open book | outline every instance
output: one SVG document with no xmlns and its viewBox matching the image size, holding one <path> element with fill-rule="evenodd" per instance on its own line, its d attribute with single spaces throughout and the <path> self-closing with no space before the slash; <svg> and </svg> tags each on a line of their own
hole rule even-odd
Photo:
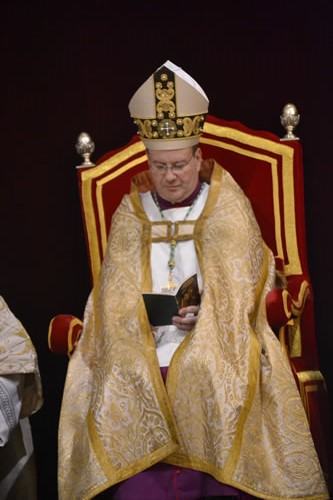
<svg viewBox="0 0 333 500">
<path fill-rule="evenodd" d="M 150 292 L 142 294 L 145 304 L 150 324 L 154 326 L 168 325 L 172 324 L 172 317 L 177 315 L 180 308 L 192 305 L 200 305 L 200 294 L 198 285 L 197 274 L 194 275 L 186 279 L 178 288 L 175 292 L 165 293 L 160 293 Z"/>
</svg>

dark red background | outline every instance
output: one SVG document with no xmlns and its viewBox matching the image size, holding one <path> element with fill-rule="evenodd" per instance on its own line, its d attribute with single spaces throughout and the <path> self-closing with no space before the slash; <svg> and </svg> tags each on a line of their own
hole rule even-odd
<svg viewBox="0 0 333 500">
<path fill-rule="evenodd" d="M 95 158 L 127 142 L 135 131 L 127 110 L 128 101 L 141 83 L 160 65 L 168 59 L 185 69 L 203 86 L 211 101 L 210 113 L 228 120 L 241 121 L 249 127 L 268 130 L 282 136 L 284 131 L 280 123 L 280 112 L 287 102 L 295 103 L 301 116 L 298 132 L 304 148 L 305 194 L 309 266 L 315 293 L 316 319 L 321 367 L 331 395 L 333 390 L 332 359 L 332 248 L 333 163 L 332 152 L 333 82 L 332 56 L 333 42 L 332 0 L 206 1 L 196 8 L 192 2 L 160 2 L 124 0 L 67 1 L 4 1 L 0 14 L 1 60 L 1 225 L 0 292 L 27 329 L 37 349 L 44 387 L 45 405 L 32 419 L 38 469 L 40 498 L 56 499 L 57 427 L 67 360 L 49 352 L 47 344 L 48 323 L 54 314 L 68 312 L 81 316 L 90 288 L 89 274 L 80 212 L 75 166 L 81 161 L 74 148 L 80 131 L 90 132 L 96 144 Z"/>
</svg>

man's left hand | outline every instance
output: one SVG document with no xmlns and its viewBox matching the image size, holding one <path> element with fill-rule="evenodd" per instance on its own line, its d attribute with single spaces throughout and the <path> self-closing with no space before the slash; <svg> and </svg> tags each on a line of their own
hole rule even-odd
<svg viewBox="0 0 333 500">
<path fill-rule="evenodd" d="M 173 324 L 175 326 L 179 329 L 184 331 L 188 331 L 192 330 L 195 325 L 200 308 L 199 304 L 196 306 L 188 306 L 183 308 L 179 310 L 179 315 L 172 318 Z"/>
</svg>

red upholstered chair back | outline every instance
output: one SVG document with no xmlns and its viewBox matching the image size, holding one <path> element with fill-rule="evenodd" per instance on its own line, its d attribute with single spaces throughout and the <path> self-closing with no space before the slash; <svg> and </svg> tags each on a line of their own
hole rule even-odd
<svg viewBox="0 0 333 500">
<path fill-rule="evenodd" d="M 299 141 L 283 142 L 276 136 L 267 132 L 252 130 L 237 122 L 228 122 L 208 115 L 201 141 L 201 145 L 204 158 L 213 158 L 232 174 L 250 199 L 265 240 L 278 260 L 278 267 L 284 263 L 284 270 L 287 276 L 308 274 L 307 269 L 304 217 L 302 150 Z M 135 136 L 126 146 L 106 154 L 95 167 L 79 169 L 78 173 L 83 216 L 93 284 L 97 278 L 105 249 L 112 216 L 123 195 L 130 190 L 131 180 L 135 174 L 148 168 L 143 143 Z"/>
</svg>

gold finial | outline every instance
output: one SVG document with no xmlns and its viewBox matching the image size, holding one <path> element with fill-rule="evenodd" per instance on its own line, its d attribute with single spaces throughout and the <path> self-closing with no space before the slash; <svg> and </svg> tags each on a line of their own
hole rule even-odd
<svg viewBox="0 0 333 500">
<path fill-rule="evenodd" d="M 78 154 L 82 156 L 84 160 L 83 163 L 77 168 L 92 167 L 96 165 L 90 161 L 90 157 L 93 152 L 94 152 L 95 146 L 95 145 L 90 136 L 90 135 L 85 132 L 82 132 L 78 137 L 76 145 L 76 150 Z"/>
<path fill-rule="evenodd" d="M 300 116 L 295 105 L 290 102 L 283 107 L 282 114 L 280 117 L 281 124 L 285 129 L 287 133 L 285 135 L 281 140 L 282 141 L 298 140 L 300 137 L 295 136 L 293 132 L 299 122 Z"/>
</svg>

